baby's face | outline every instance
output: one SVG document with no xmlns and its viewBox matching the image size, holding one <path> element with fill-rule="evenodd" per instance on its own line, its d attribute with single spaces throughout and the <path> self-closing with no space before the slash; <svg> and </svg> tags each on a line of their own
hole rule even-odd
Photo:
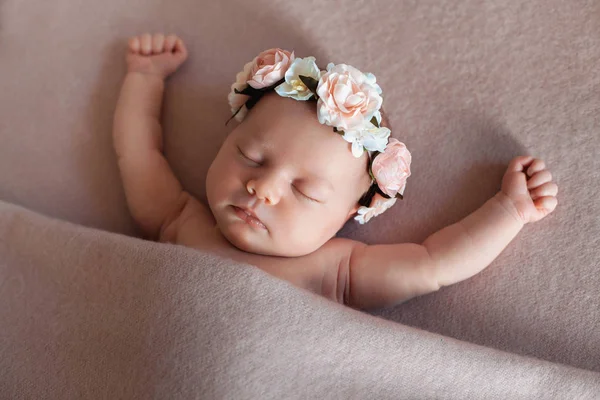
<svg viewBox="0 0 600 400">
<path fill-rule="evenodd" d="M 318 123 L 315 103 L 298 101 L 270 93 L 263 97 L 226 139 L 209 170 L 207 178 L 207 194 L 209 205 L 221 232 L 235 247 L 248 252 L 276 256 L 301 256 L 315 251 L 331 238 L 358 209 L 358 200 L 370 186 L 366 154 L 357 159 L 352 155 L 349 144 L 329 127 Z"/>
</svg>

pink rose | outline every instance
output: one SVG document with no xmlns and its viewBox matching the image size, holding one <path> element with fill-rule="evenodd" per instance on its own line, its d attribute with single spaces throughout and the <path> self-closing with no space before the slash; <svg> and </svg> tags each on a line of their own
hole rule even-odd
<svg viewBox="0 0 600 400">
<path fill-rule="evenodd" d="M 360 127 L 369 122 L 382 105 L 381 89 L 375 82 L 375 77 L 371 74 L 365 74 L 353 67 L 345 64 L 334 65 L 330 63 L 327 68 L 327 72 L 319 80 L 317 91 L 319 97 L 318 106 L 318 114 L 319 122 L 343 130 Z"/>
<path fill-rule="evenodd" d="M 394 138 L 390 138 L 384 152 L 377 155 L 372 164 L 371 169 L 374 177 L 378 185 L 382 192 L 391 197 L 395 197 L 398 193 L 403 194 L 407 179 L 411 174 L 410 169 L 411 159 L 411 155 L 405 145 Z"/>
<path fill-rule="evenodd" d="M 259 89 L 271 86 L 280 80 L 283 79 L 285 74 L 295 57 L 293 52 L 291 52 L 277 48 L 264 51 L 257 56 L 253 61 L 253 65 L 251 71 L 251 79 L 248 80 L 248 84 L 255 89 Z"/>
</svg>

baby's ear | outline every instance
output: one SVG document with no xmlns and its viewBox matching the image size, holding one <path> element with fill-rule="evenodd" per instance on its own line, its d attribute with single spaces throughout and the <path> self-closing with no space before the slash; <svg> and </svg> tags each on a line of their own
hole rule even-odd
<svg viewBox="0 0 600 400">
<path fill-rule="evenodd" d="M 356 204 L 349 212 L 346 218 L 346 222 L 355 216 L 360 206 L 359 204 Z"/>
</svg>

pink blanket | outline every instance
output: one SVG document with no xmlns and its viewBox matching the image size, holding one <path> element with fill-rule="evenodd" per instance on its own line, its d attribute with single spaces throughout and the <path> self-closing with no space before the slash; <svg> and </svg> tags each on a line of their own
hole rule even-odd
<svg viewBox="0 0 600 400">
<path fill-rule="evenodd" d="M 600 391 L 600 374 L 486 348 L 411 328 L 361 313 L 300 290 L 253 267 L 232 262 L 178 246 L 154 243 L 53 220 L 5 203 L 0 203 L 0 398 L 7 399 L 191 399 L 323 399 L 472 398 L 525 399 L 594 399 Z"/>
</svg>

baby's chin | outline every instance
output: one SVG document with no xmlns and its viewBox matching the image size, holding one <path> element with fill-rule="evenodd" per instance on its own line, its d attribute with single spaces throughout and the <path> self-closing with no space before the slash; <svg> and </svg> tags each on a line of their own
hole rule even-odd
<svg viewBox="0 0 600 400">
<path fill-rule="evenodd" d="M 269 233 L 266 231 L 262 232 L 242 221 L 228 221 L 224 223 L 216 223 L 220 231 L 230 244 L 242 251 L 255 254 L 270 255 L 276 255 L 269 244 Z"/>
<path fill-rule="evenodd" d="M 277 246 L 270 234 L 266 232 L 258 232 L 246 224 L 241 223 L 225 224 L 225 226 L 217 224 L 222 234 L 228 241 L 232 245 L 238 249 L 243 251 L 249 253 L 267 256 L 292 257 L 298 257 L 306 255 L 314 251 L 314 249 L 304 250 L 302 245 L 289 244 L 284 248 L 281 246 Z"/>
</svg>

